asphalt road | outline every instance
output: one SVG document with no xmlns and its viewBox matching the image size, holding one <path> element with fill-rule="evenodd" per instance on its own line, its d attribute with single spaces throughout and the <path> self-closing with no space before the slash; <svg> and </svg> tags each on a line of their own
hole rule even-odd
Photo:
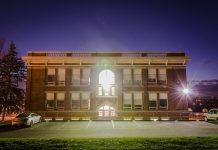
<svg viewBox="0 0 218 150">
<path fill-rule="evenodd" d="M 213 124 L 201 121 L 155 121 L 157 122 L 151 121 L 73 121 L 69 122 L 43 122 L 39 124 L 35 124 L 32 128 L 19 127 L 13 128 L 9 130 L 0 132 L 0 138 L 68 138 L 89 137 L 122 137 L 178 137 L 185 136 L 183 137 L 192 136 L 218 136 L 218 125 Z"/>
</svg>

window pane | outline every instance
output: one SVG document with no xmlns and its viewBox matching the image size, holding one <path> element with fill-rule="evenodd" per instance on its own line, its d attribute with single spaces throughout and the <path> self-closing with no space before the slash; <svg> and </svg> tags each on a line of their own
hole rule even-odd
<svg viewBox="0 0 218 150">
<path fill-rule="evenodd" d="M 88 93 L 82 93 L 82 100 L 89 100 L 90 98 L 90 93 L 86 92 Z"/>
<path fill-rule="evenodd" d="M 65 98 L 65 93 L 57 93 L 56 96 L 57 96 L 56 99 L 59 100 L 64 100 Z"/>
<path fill-rule="evenodd" d="M 141 76 L 142 72 L 141 74 L 141 69 L 134 69 L 134 80 L 141 80 Z"/>
<path fill-rule="evenodd" d="M 161 83 L 166 83 L 166 69 L 159 69 L 158 72 L 158 82 Z"/>
<path fill-rule="evenodd" d="M 63 68 L 59 69 L 58 70 L 58 81 L 65 81 L 65 69 Z"/>
<path fill-rule="evenodd" d="M 155 101 L 149 101 L 149 108 L 155 108 L 155 110 L 157 106 L 157 102 Z"/>
<path fill-rule="evenodd" d="M 158 69 L 158 73 L 161 74 L 166 75 L 166 69 Z"/>
<path fill-rule="evenodd" d="M 123 103 L 126 104 L 132 104 L 132 94 L 130 93 L 124 93 L 123 98 Z"/>
<path fill-rule="evenodd" d="M 74 100 L 80 100 L 80 93 L 73 92 L 75 93 L 71 93 L 71 99 Z"/>
<path fill-rule="evenodd" d="M 134 72 L 134 84 L 141 84 L 142 75 L 141 70 L 142 69 L 135 69 L 133 70 Z"/>
<path fill-rule="evenodd" d="M 156 69 L 148 69 L 148 74 L 151 75 L 156 75 Z"/>
<path fill-rule="evenodd" d="M 157 99 L 157 93 L 149 93 L 149 100 L 153 100 L 156 101 Z"/>
<path fill-rule="evenodd" d="M 167 108 L 167 99 L 160 99 L 160 108 Z"/>
<path fill-rule="evenodd" d="M 83 75 L 81 76 L 83 76 L 82 83 L 85 84 L 89 84 L 90 80 L 90 69 L 88 68 L 86 68 L 81 71 L 83 71 Z"/>
<path fill-rule="evenodd" d="M 55 82 L 55 75 L 48 75 L 47 78 L 48 82 Z"/>
<path fill-rule="evenodd" d="M 124 82 L 129 82 L 129 81 L 133 80 L 131 78 L 131 69 L 123 69 L 123 78 Z M 125 81 L 125 80 L 126 80 L 127 81 Z"/>
<path fill-rule="evenodd" d="M 142 93 L 134 93 L 134 105 L 142 105 Z"/>
<path fill-rule="evenodd" d="M 156 69 L 148 69 L 148 82 L 156 82 Z"/>
<path fill-rule="evenodd" d="M 98 95 L 101 96 L 103 95 L 103 91 L 102 93 L 103 88 L 102 87 L 98 87 Z"/>
<path fill-rule="evenodd" d="M 83 109 L 89 109 L 90 105 L 90 93 L 86 92 L 84 93 L 82 93 L 81 107 Z"/>
<path fill-rule="evenodd" d="M 115 96 L 115 87 L 111 87 L 111 95 L 114 96 Z"/>
<path fill-rule="evenodd" d="M 47 82 L 55 82 L 55 68 L 49 68 L 47 69 Z M 52 83 L 53 85 L 54 83 Z M 48 83 L 49 84 L 49 83 Z M 51 83 L 50 84 L 51 84 Z"/>
<path fill-rule="evenodd" d="M 78 68 L 74 69 L 72 71 L 72 83 L 76 84 L 80 84 L 80 69 Z"/>
<path fill-rule="evenodd" d="M 48 73 L 46 74 L 51 75 L 55 75 L 55 69 L 53 68 L 48 68 Z"/>
<path fill-rule="evenodd" d="M 46 93 L 46 99 L 49 100 L 54 100 L 54 93 Z"/>
<path fill-rule="evenodd" d="M 167 97 L 167 93 L 159 93 L 159 99 L 169 99 Z"/>
<path fill-rule="evenodd" d="M 64 109 L 64 100 L 58 100 L 57 103 L 57 108 L 60 109 Z"/>
<path fill-rule="evenodd" d="M 54 107 L 54 100 L 47 100 L 47 104 L 46 105 L 47 109 L 53 109 Z"/>
</svg>

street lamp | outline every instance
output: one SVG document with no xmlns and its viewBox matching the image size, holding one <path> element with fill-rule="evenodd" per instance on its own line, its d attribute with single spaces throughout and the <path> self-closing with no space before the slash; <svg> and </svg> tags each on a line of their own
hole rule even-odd
<svg viewBox="0 0 218 150">
<path fill-rule="evenodd" d="M 190 92 L 191 91 L 187 88 L 184 88 L 183 90 L 183 94 L 188 95 Z"/>
</svg>

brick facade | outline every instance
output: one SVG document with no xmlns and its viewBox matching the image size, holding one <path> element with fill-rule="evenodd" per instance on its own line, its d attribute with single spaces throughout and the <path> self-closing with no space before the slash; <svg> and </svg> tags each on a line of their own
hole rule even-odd
<svg viewBox="0 0 218 150">
<path fill-rule="evenodd" d="M 187 102 L 185 96 L 177 89 L 186 87 L 186 64 L 190 59 L 183 53 L 149 53 L 145 52 L 137 53 L 125 53 L 119 52 L 103 53 L 91 52 L 87 53 L 81 52 L 29 52 L 28 56 L 22 57 L 27 63 L 27 68 L 26 98 L 25 107 L 26 111 L 33 111 L 39 113 L 45 117 L 56 118 L 60 117 L 69 119 L 76 118 L 107 119 L 123 119 L 126 117 L 135 118 L 140 117 L 144 119 L 149 119 L 153 117 L 157 117 L 160 119 L 167 116 L 170 119 L 185 119 L 187 112 Z M 113 72 L 115 77 L 115 82 L 110 88 L 110 94 L 106 93 L 105 87 L 99 84 L 99 74 L 104 70 L 109 70 Z M 81 83 L 77 85 L 72 84 L 73 68 L 81 69 L 78 75 Z M 77 110 L 73 110 L 72 96 L 74 92 L 79 93 L 79 106 Z M 53 85 L 48 85 L 48 69 L 51 68 L 55 70 L 54 81 Z M 59 85 L 57 75 L 60 68 L 63 68 L 65 73 L 64 79 L 64 83 Z M 62 110 L 59 110 L 57 106 L 58 96 L 59 91 L 64 93 L 64 100 L 60 102 L 60 106 L 64 105 Z M 100 115 L 99 109 L 104 106 L 112 107 L 115 113 L 114 116 L 111 112 L 103 111 L 103 116 Z M 84 69 L 89 67 L 89 84 L 83 84 L 86 75 Z M 155 102 L 151 102 L 151 97 L 149 101 L 149 93 L 152 93 L 157 97 Z M 131 99 L 126 106 L 124 104 L 124 93 Z M 46 97 L 47 92 L 53 95 L 52 101 L 48 104 L 47 95 Z M 88 93 L 90 95 L 87 101 L 83 101 L 83 93 Z M 150 69 L 155 73 L 150 75 L 153 76 L 154 81 L 149 81 L 149 74 Z M 129 84 L 124 84 L 125 75 L 132 78 L 130 80 L 126 80 Z M 160 76 L 166 76 L 166 80 L 159 82 Z M 127 69 L 132 74 L 125 74 L 123 69 Z M 161 98 L 161 94 L 167 96 L 166 100 Z M 161 69 L 167 73 L 165 74 L 159 74 Z M 82 105 L 89 107 L 86 110 L 82 109 Z M 133 74 L 137 68 L 140 74 Z M 112 89 L 113 85 L 115 90 L 113 95 L 111 95 Z M 48 105 L 53 106 L 51 111 L 48 109 Z M 99 95 L 101 88 L 104 95 Z M 127 105 L 130 109 L 124 110 Z M 134 80 L 134 78 L 138 78 L 141 80 Z M 142 94 L 142 98 L 140 99 L 140 94 Z M 138 93 L 139 98 L 136 99 Z M 136 110 L 138 106 L 140 108 Z"/>
</svg>

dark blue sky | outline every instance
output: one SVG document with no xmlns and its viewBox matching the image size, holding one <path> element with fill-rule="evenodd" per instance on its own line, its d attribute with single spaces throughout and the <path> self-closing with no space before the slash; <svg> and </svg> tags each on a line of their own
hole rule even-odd
<svg viewBox="0 0 218 150">
<path fill-rule="evenodd" d="M 61 0 L 57 1 L 53 0 L 0 0 L 0 37 L 4 37 L 6 40 L 4 48 L 8 48 L 8 41 L 14 40 L 20 55 L 27 55 L 27 50 L 69 50 L 92 51 L 185 51 L 192 59 L 188 64 L 187 70 L 188 80 L 218 79 L 218 75 L 218 2 L 215 0 L 125 0 L 101 0 L 97 1 L 91 0 Z"/>
</svg>

